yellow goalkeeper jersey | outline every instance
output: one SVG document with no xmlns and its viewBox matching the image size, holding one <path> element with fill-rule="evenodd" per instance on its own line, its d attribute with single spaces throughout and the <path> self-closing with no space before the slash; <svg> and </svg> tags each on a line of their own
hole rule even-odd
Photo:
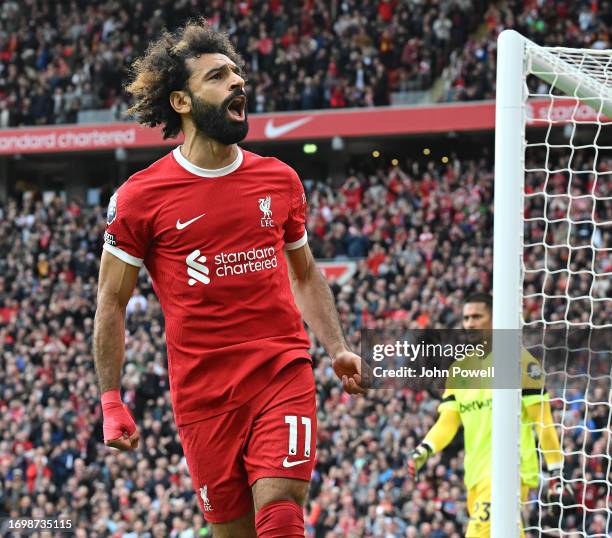
<svg viewBox="0 0 612 538">
<path fill-rule="evenodd" d="M 492 432 L 492 392 L 490 388 L 451 389 L 447 388 L 443 394 L 443 398 L 438 411 L 451 410 L 459 413 L 464 429 L 464 447 L 465 451 L 464 468 L 465 472 L 464 481 L 468 489 L 485 479 L 491 476 Z M 535 444 L 535 432 L 526 415 L 526 408 L 549 398 L 543 389 L 543 375 L 539 361 L 526 350 L 522 351 L 522 416 L 520 454 L 521 476 L 523 483 L 529 487 L 536 487 L 538 483 L 539 465 Z M 475 358 L 484 369 L 493 364 L 490 354 L 483 359 Z"/>
</svg>

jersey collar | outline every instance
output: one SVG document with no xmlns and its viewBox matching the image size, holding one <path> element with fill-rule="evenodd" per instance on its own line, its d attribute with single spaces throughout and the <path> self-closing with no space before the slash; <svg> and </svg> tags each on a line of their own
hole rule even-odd
<svg viewBox="0 0 612 538">
<path fill-rule="evenodd" d="M 172 152 L 175 159 L 179 165 L 191 173 L 200 177 L 213 178 L 227 175 L 238 169 L 242 163 L 243 159 L 243 153 L 240 147 L 237 147 L 238 151 L 236 159 L 230 164 L 224 167 L 217 169 L 204 169 L 193 164 L 183 156 L 180 150 L 181 146 L 177 146 Z"/>
</svg>

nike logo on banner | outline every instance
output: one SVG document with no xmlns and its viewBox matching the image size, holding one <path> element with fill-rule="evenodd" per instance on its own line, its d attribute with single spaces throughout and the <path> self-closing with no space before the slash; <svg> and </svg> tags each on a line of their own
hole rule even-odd
<svg viewBox="0 0 612 538">
<path fill-rule="evenodd" d="M 311 121 L 314 117 L 310 116 L 290 122 L 280 126 L 275 126 L 273 120 L 268 120 L 265 126 L 265 136 L 270 139 L 277 138 Z"/>
<path fill-rule="evenodd" d="M 180 222 L 180 219 L 177 219 L 176 226 L 176 230 L 181 230 L 185 228 L 205 215 L 205 213 L 202 214 L 190 220 L 183 223 Z"/>
<path fill-rule="evenodd" d="M 283 467 L 288 468 L 296 466 L 307 462 L 310 461 L 309 459 L 301 460 L 290 462 L 288 461 L 288 457 L 284 457 L 286 458 L 283 461 Z"/>
</svg>

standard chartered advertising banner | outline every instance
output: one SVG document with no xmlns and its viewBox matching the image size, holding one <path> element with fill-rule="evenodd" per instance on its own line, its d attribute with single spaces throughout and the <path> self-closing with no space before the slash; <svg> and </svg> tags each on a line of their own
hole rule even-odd
<svg viewBox="0 0 612 538">
<path fill-rule="evenodd" d="M 271 140 L 303 140 L 328 139 L 338 136 L 344 137 L 385 136 L 406 134 L 493 129 L 495 124 L 495 104 L 491 101 L 441 104 L 430 107 L 414 106 L 377 107 L 334 110 L 285 112 L 266 114 L 254 114 L 250 116 L 247 142 L 263 142 Z M 0 154 L 87 151 L 152 147 L 174 146 L 182 143 L 182 137 L 164 140 L 160 128 L 145 128 L 134 122 L 42 126 L 0 129 Z M 570 100 L 552 104 L 547 100 L 533 100 L 527 103 L 527 126 L 536 126 L 549 123 L 550 119 L 562 123 L 574 120 L 594 121 L 598 115 L 592 108 Z M 611 119 L 599 118 L 603 123 Z"/>
<path fill-rule="evenodd" d="M 30 129 L 26 133 L 18 130 L 8 131 L 0 131 L 0 154 L 25 153 L 37 153 L 85 150 L 108 149 L 134 146 L 137 140 L 137 133 L 140 128 L 126 126 L 122 127 L 112 129 L 107 127 L 99 128 L 90 128 L 76 127 L 72 129 Z"/>
<path fill-rule="evenodd" d="M 534 390 L 547 386 L 562 387 L 567 385 L 568 379 L 575 385 L 588 384 L 591 388 L 600 383 L 610 383 L 612 368 L 612 329 L 561 329 L 557 328 L 527 329 L 520 331 L 502 330 L 488 331 L 456 330 L 404 330 L 399 328 L 384 330 L 363 330 L 361 344 L 362 368 L 365 381 L 371 389 L 396 389 L 406 387 L 419 390 L 471 389 L 518 388 L 516 370 L 520 368 L 521 389 Z M 492 353 L 494 339 L 499 339 L 503 355 L 501 361 L 495 360 Z M 520 357 L 510 354 L 517 337 L 522 341 Z"/>
</svg>

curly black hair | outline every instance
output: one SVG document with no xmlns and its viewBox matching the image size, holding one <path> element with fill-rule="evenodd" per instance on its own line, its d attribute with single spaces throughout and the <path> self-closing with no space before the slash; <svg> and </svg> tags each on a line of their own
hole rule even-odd
<svg viewBox="0 0 612 538">
<path fill-rule="evenodd" d="M 234 48 L 227 34 L 215 30 L 203 19 L 189 21 L 173 32 L 164 31 L 160 38 L 150 44 L 144 56 L 135 60 L 130 69 L 130 81 L 124 89 L 134 97 L 133 105 L 128 109 L 127 113 L 136 117 L 141 124 L 151 127 L 161 124 L 164 139 L 176 137 L 181 129 L 181 117 L 171 106 L 169 99 L 171 92 L 185 89 L 190 73 L 185 60 L 209 53 L 220 53 L 226 55 L 239 67 L 243 67 L 244 63 L 241 57 Z"/>
</svg>

